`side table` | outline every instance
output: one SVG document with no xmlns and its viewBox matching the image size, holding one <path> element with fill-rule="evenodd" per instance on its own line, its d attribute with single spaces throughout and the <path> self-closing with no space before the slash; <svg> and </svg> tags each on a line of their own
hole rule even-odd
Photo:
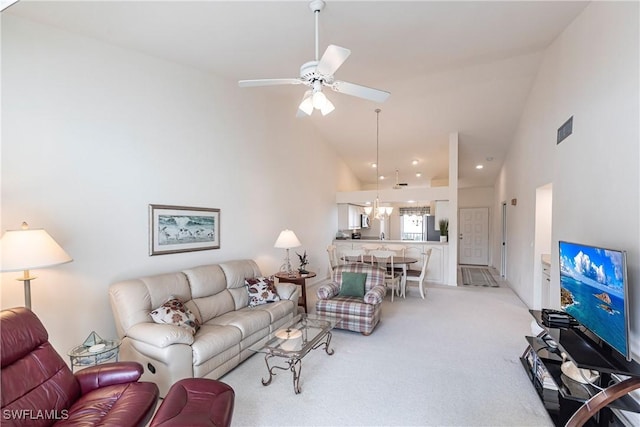
<svg viewBox="0 0 640 427">
<path fill-rule="evenodd" d="M 308 313 L 307 307 L 306 290 L 306 279 L 315 277 L 317 273 L 309 271 L 307 274 L 301 274 L 297 272 L 290 274 L 286 272 L 279 272 L 274 275 L 279 279 L 279 282 L 288 283 L 292 283 L 301 286 L 301 298 L 298 302 L 298 306 L 303 307 L 306 313 Z"/>
<path fill-rule="evenodd" d="M 71 368 L 72 372 L 76 368 L 91 366 L 111 361 L 118 361 L 119 347 L 121 343 L 119 340 L 104 340 L 100 343 L 92 346 L 82 345 L 77 346 L 70 350 L 69 349 L 68 355 L 70 358 Z"/>
</svg>

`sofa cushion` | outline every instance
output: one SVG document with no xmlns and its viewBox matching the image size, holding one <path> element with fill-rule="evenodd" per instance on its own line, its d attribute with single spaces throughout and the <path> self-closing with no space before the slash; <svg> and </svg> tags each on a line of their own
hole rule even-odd
<svg viewBox="0 0 640 427">
<path fill-rule="evenodd" d="M 234 311 L 212 319 L 208 324 L 212 324 L 234 326 L 241 331 L 243 340 L 256 332 L 265 328 L 269 328 L 271 321 L 270 315 L 265 311 L 248 307 L 243 309 Z"/>
<path fill-rule="evenodd" d="M 270 316 L 271 320 L 271 324 L 285 317 L 292 315 L 295 311 L 295 302 L 287 299 L 281 299 L 280 301 L 272 303 L 266 304 L 261 305 L 253 308 L 253 310 L 258 310 L 267 312 Z"/>
<path fill-rule="evenodd" d="M 365 283 L 367 275 L 366 273 L 343 272 L 342 275 L 342 281 L 339 293 L 340 296 L 364 297 L 365 293 Z"/>
<path fill-rule="evenodd" d="M 233 298 L 236 310 L 243 308 L 248 306 L 248 294 L 245 287 L 245 278 L 260 277 L 262 274 L 257 264 L 252 260 L 239 260 L 237 261 L 232 261 L 219 264 L 225 275 L 227 283 L 227 288 Z"/>
<path fill-rule="evenodd" d="M 211 296 L 221 292 L 227 288 L 227 284 L 225 274 L 219 265 L 206 265 L 184 270 L 182 271 L 188 279 L 191 290 L 191 294 L 193 299 Z"/>
<path fill-rule="evenodd" d="M 198 332 L 192 345 L 193 355 L 193 364 L 197 366 L 205 362 L 215 356 L 234 346 L 239 350 L 239 344 L 242 339 L 242 332 L 236 327 L 211 324 L 203 324 Z"/>
<path fill-rule="evenodd" d="M 255 278 L 249 278 L 245 279 L 249 296 L 249 306 L 253 307 L 271 302 L 281 301 L 274 284 L 273 280 L 265 277 L 257 277 Z"/>
<path fill-rule="evenodd" d="M 160 323 L 171 324 L 185 328 L 193 334 L 195 334 L 200 327 L 200 323 L 193 313 L 178 299 L 174 297 L 170 297 L 166 302 L 156 309 L 150 312 L 150 314 L 155 323 Z"/>
</svg>

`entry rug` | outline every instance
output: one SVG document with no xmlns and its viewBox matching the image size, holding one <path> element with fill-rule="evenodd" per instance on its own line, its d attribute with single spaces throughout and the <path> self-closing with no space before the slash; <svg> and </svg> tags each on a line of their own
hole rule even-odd
<svg viewBox="0 0 640 427">
<path fill-rule="evenodd" d="M 496 281 L 488 268 L 479 268 L 461 267 L 463 280 L 463 285 L 471 286 L 494 287 L 500 287 Z"/>
</svg>

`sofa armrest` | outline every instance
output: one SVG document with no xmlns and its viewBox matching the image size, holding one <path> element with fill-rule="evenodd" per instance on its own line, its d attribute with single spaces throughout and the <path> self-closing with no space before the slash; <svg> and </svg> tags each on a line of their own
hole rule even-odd
<svg viewBox="0 0 640 427">
<path fill-rule="evenodd" d="M 316 293 L 318 298 L 324 300 L 332 298 L 339 294 L 340 286 L 335 283 L 326 283 L 319 286 Z"/>
<path fill-rule="evenodd" d="M 111 385 L 120 384 L 124 384 L 138 381 L 143 372 L 143 366 L 136 362 L 115 362 L 88 367 L 77 372 L 75 376 L 79 383 L 82 395 L 99 388 Z"/>
<path fill-rule="evenodd" d="M 382 303 L 387 290 L 384 285 L 376 285 L 367 292 L 364 296 L 364 303 L 376 305 Z"/>
<path fill-rule="evenodd" d="M 298 290 L 297 285 L 290 283 L 284 283 L 280 282 L 275 284 L 276 290 L 280 299 L 292 300 L 297 290 Z"/>
<path fill-rule="evenodd" d="M 156 347 L 163 348 L 173 344 L 184 344 L 191 345 L 194 341 L 194 336 L 184 328 L 178 326 L 167 324 L 159 324 L 148 322 L 137 324 L 127 330 L 126 335 L 130 338 Z"/>
</svg>

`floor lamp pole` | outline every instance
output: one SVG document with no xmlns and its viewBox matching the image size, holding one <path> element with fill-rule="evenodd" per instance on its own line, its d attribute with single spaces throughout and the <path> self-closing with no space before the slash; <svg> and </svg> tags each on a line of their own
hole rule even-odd
<svg viewBox="0 0 640 427">
<path fill-rule="evenodd" d="M 16 280 L 23 281 L 24 286 L 25 302 L 25 307 L 27 307 L 30 311 L 31 309 L 31 298 L 30 281 L 36 278 L 37 277 L 30 277 L 29 274 L 29 270 L 24 270 L 23 277 Z"/>
</svg>

